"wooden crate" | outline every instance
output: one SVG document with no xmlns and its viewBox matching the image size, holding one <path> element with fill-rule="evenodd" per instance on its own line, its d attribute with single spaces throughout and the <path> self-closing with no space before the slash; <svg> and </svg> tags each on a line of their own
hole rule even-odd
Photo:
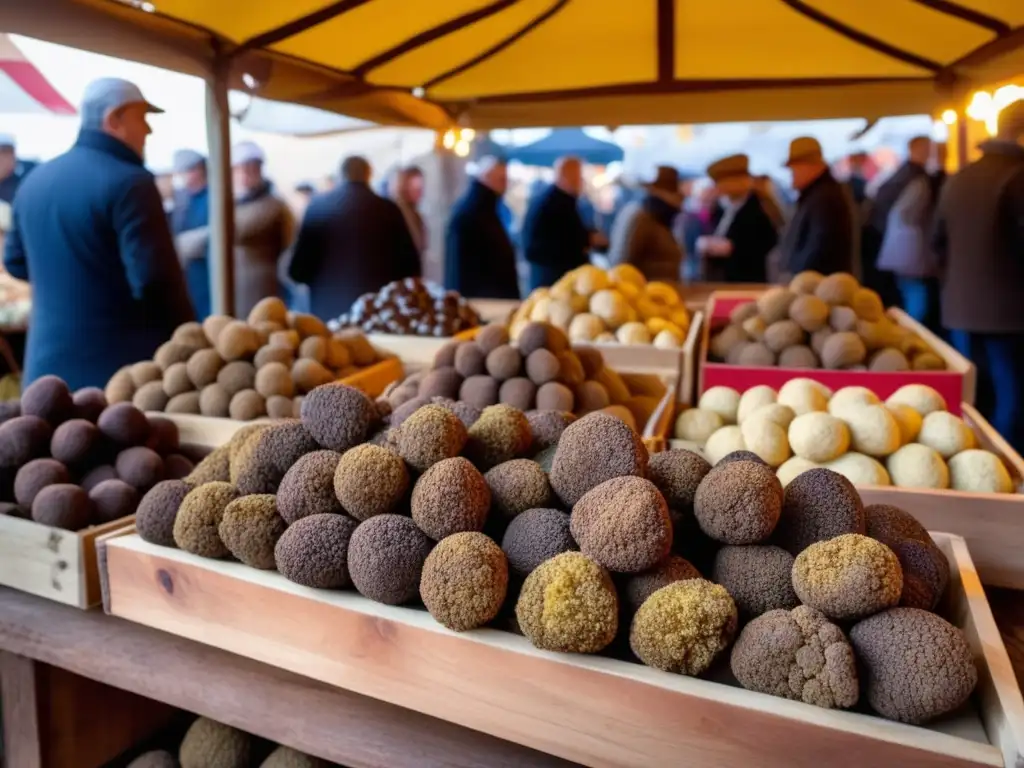
<svg viewBox="0 0 1024 768">
<path fill-rule="evenodd" d="M 886 313 L 894 322 L 915 332 L 947 363 L 947 371 L 880 372 L 743 366 L 711 362 L 708 358 L 712 333 L 726 323 L 729 314 L 736 306 L 756 299 L 760 292 L 725 291 L 712 294 L 709 298 L 705 319 L 702 349 L 700 355 L 701 365 L 697 396 L 713 386 L 724 385 L 742 392 L 756 385 L 767 385 L 777 389 L 788 380 L 798 377 L 812 378 L 835 390 L 850 385 L 865 386 L 884 399 L 904 385 L 915 383 L 930 385 L 944 396 L 950 411 L 959 415 L 960 402 L 974 403 L 977 372 L 974 365 L 948 345 L 899 309 L 891 308 Z"/>
<path fill-rule="evenodd" d="M 401 361 L 407 373 L 411 373 L 430 368 L 438 351 L 453 340 L 463 340 L 475 338 L 479 328 L 473 328 L 461 332 L 453 337 L 437 337 L 376 333 L 367 334 L 367 338 L 375 348 L 393 356 Z"/>
<path fill-rule="evenodd" d="M 96 541 L 114 532 L 134 528 L 134 515 L 76 532 L 48 526 L 34 521 L 0 515 L 0 584 L 38 596 L 83 609 L 87 609 L 100 604 L 101 595 L 99 571 L 97 564 Z"/>
<path fill-rule="evenodd" d="M 680 676 L 601 656 L 558 654 L 538 650 L 521 636 L 490 629 L 457 634 L 440 627 L 425 611 L 374 603 L 353 592 L 314 590 L 291 583 L 277 573 L 254 570 L 238 563 L 210 560 L 146 543 L 134 534 L 107 540 L 105 580 L 111 614 L 292 671 L 299 674 L 591 766 L 669 766 L 684 758 L 687 766 L 755 765 L 764 768 L 838 766 L 1024 766 L 1024 704 L 1006 653 L 963 539 L 945 534 L 933 534 L 952 564 L 950 618 L 964 629 L 980 668 L 979 690 L 966 710 L 930 728 L 913 727 L 858 713 L 830 711 L 702 679 Z"/>
</svg>

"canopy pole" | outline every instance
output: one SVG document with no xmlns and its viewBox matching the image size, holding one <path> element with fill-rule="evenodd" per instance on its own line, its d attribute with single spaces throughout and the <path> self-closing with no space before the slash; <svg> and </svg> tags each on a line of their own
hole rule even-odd
<svg viewBox="0 0 1024 768">
<path fill-rule="evenodd" d="M 234 212 L 230 147 L 230 112 L 228 102 L 228 87 L 231 62 L 221 51 L 218 43 L 214 40 L 215 54 L 212 69 L 206 79 L 206 112 L 208 155 L 207 165 L 209 194 L 209 272 L 212 313 L 234 315 L 234 263 L 233 258 Z"/>
</svg>

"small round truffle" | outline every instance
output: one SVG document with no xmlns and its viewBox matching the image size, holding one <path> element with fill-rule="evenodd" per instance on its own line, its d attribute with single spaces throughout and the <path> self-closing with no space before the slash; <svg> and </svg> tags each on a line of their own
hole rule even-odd
<svg viewBox="0 0 1024 768">
<path fill-rule="evenodd" d="M 296 389 L 300 393 L 308 393 L 321 386 L 331 383 L 335 378 L 331 371 L 317 361 L 306 358 L 299 358 L 292 364 L 291 373 Z"/>
<path fill-rule="evenodd" d="M 173 365 L 180 363 L 184 364 L 190 357 L 195 350 L 193 347 L 172 341 L 166 342 L 158 347 L 154 355 L 154 362 L 165 372 Z"/>
<path fill-rule="evenodd" d="M 211 383 L 203 388 L 199 397 L 199 407 L 202 415 L 212 417 L 227 418 L 229 413 L 231 397 L 221 385 L 216 383 Z"/>
<path fill-rule="evenodd" d="M 418 409 L 402 423 L 398 436 L 398 450 L 403 459 L 414 469 L 419 472 L 424 472 L 439 461 L 457 456 L 461 453 L 467 442 L 468 434 L 464 425 L 452 412 L 438 405 L 428 404 Z"/>
<path fill-rule="evenodd" d="M 878 460 L 857 452 L 849 452 L 826 464 L 826 468 L 843 475 L 852 483 L 857 486 L 873 485 L 882 486 L 892 485 L 891 479 L 887 470 Z"/>
<path fill-rule="evenodd" d="M 669 507 L 687 514 L 692 512 L 697 489 L 704 478 L 711 470 L 711 465 L 702 457 L 696 453 L 685 450 L 669 450 L 651 456 L 648 467 L 647 476 L 663 495 Z"/>
<path fill-rule="evenodd" d="M 85 387 L 73 393 L 74 411 L 74 418 L 86 420 L 92 423 L 96 422 L 100 414 L 108 405 L 104 391 L 96 387 Z"/>
<path fill-rule="evenodd" d="M 103 411 L 98 420 L 97 425 L 101 433 L 113 442 L 122 446 L 134 446 L 144 444 L 149 436 L 150 425 L 144 413 L 130 403 L 115 403 Z"/>
<path fill-rule="evenodd" d="M 170 454 L 178 450 L 180 446 L 180 437 L 177 424 L 169 419 L 156 416 L 148 418 L 150 425 L 150 434 L 146 446 L 162 455 Z"/>
<path fill-rule="evenodd" d="M 836 472 L 823 468 L 818 468 L 802 473 L 785 488 L 783 508 L 775 534 L 775 542 L 789 551 L 792 555 L 797 555 L 813 543 L 852 533 L 863 534 L 865 530 L 865 522 L 863 505 L 859 495 L 851 482 Z"/>
<path fill-rule="evenodd" d="M 274 550 L 274 560 L 278 571 L 289 580 L 308 587 L 324 589 L 341 589 L 351 585 L 348 563 L 350 538 L 358 525 L 355 521 L 343 515 L 322 513 L 303 517 L 287 527 L 277 540 Z"/>
<path fill-rule="evenodd" d="M 624 476 L 645 476 L 648 463 L 648 453 L 639 436 L 622 421 L 608 414 L 597 412 L 588 415 L 571 424 L 564 432 L 557 448 L 550 475 L 550 482 L 557 495 L 567 507 L 573 506 L 589 491 L 609 479 Z"/>
<path fill-rule="evenodd" d="M 951 458 L 948 465 L 951 487 L 956 490 L 980 493 L 1014 493 L 1013 481 L 1001 459 L 995 454 L 986 450 L 970 449 L 961 452 Z"/>
<path fill-rule="evenodd" d="M 819 283 L 815 291 L 815 295 L 830 305 L 834 306 L 838 305 L 849 306 L 860 287 L 859 283 L 853 275 L 843 272 L 837 272 L 823 278 Z"/>
<path fill-rule="evenodd" d="M 947 461 L 954 456 L 975 446 L 975 437 L 971 429 L 965 424 L 963 420 L 945 411 L 935 411 L 924 417 L 916 441 L 933 449 Z"/>
<path fill-rule="evenodd" d="M 436 368 L 425 375 L 420 384 L 419 391 L 419 396 L 430 398 L 437 396 L 453 399 L 457 398 L 463 381 L 462 377 L 453 367 Z"/>
<path fill-rule="evenodd" d="M 486 355 L 476 343 L 466 343 L 459 346 L 456 350 L 454 360 L 454 369 L 462 376 L 467 379 L 474 376 L 486 374 Z"/>
<path fill-rule="evenodd" d="M 726 360 L 734 348 L 747 342 L 747 334 L 739 324 L 730 324 L 712 338 L 710 344 L 710 350 L 713 357 L 719 360 Z"/>
<path fill-rule="evenodd" d="M 111 479 L 117 479 L 117 474 L 115 468 L 111 465 L 104 464 L 93 468 L 83 476 L 79 484 L 86 492 L 90 491 L 101 482 Z"/>
<path fill-rule="evenodd" d="M 541 385 L 538 389 L 536 397 L 537 408 L 541 410 L 549 410 L 569 412 L 575 412 L 575 397 L 572 391 L 562 383 L 552 381 Z"/>
<path fill-rule="evenodd" d="M 793 588 L 802 603 L 817 609 L 830 618 L 844 621 L 857 620 L 899 604 L 903 586 L 903 575 L 899 560 L 891 549 L 880 542 L 861 534 L 844 534 L 828 540 L 815 542 L 796 555 L 792 572 Z"/>
<path fill-rule="evenodd" d="M 830 461 L 837 458 L 848 450 L 850 442 L 850 433 L 846 423 L 830 414 L 822 412 L 809 412 L 794 419 L 789 426 L 788 435 L 789 444 L 796 455 L 810 461 L 820 463 Z"/>
<path fill-rule="evenodd" d="M 295 361 L 293 352 L 289 348 L 274 346 L 267 344 L 260 348 L 257 352 L 254 358 L 254 364 L 258 370 L 271 363 L 278 363 L 284 365 L 289 371 L 289 377 L 291 368 Z"/>
<path fill-rule="evenodd" d="M 519 627 L 533 645 L 544 650 L 575 653 L 598 653 L 615 639 L 618 626 L 618 601 L 615 588 L 607 571 L 593 560 L 581 553 L 569 551 L 561 553 L 542 563 L 527 576 L 516 603 L 515 613 Z"/>
<path fill-rule="evenodd" d="M 331 768 L 331 764 L 323 760 L 297 751 L 284 746 L 279 746 L 260 764 L 259 768 Z"/>
<path fill-rule="evenodd" d="M 821 355 L 822 367 L 829 369 L 844 369 L 863 363 L 867 356 L 867 350 L 861 337 L 852 332 L 836 332 L 829 336 L 822 346 Z"/>
<path fill-rule="evenodd" d="M 905 355 L 897 349 L 891 348 L 886 348 L 878 351 L 869 359 L 868 368 L 870 371 L 881 372 L 902 372 L 910 370 L 910 365 Z"/>
<path fill-rule="evenodd" d="M 677 555 L 670 554 L 651 569 L 631 576 L 627 580 L 622 591 L 622 606 L 630 617 L 635 614 L 642 604 L 656 591 L 672 583 L 689 579 L 701 578 L 699 571 L 687 560 Z"/>
<path fill-rule="evenodd" d="M 741 427 L 734 425 L 730 425 L 717 430 L 709 437 L 704 446 L 704 453 L 711 464 L 716 466 L 725 456 L 738 451 L 745 451 L 746 447 L 742 435 Z"/>
<path fill-rule="evenodd" d="M 163 411 L 170 399 L 164 390 L 162 381 L 158 380 L 144 384 L 136 390 L 132 399 L 132 403 L 140 410 L 145 411 Z"/>
<path fill-rule="evenodd" d="M 410 481 L 405 464 L 397 454 L 385 448 L 370 444 L 364 444 L 351 449 L 342 455 L 334 475 L 334 492 L 343 509 L 354 518 L 360 521 L 392 511 L 406 494 Z"/>
<path fill-rule="evenodd" d="M 558 376 L 561 369 L 561 364 L 558 358 L 549 350 L 542 348 L 534 351 L 525 359 L 525 370 L 527 375 L 538 387 L 555 380 Z"/>
<path fill-rule="evenodd" d="M 570 515 L 559 510 L 547 508 L 529 509 L 518 515 L 509 523 L 502 540 L 502 548 L 507 557 L 511 571 L 519 577 L 525 577 L 542 563 L 563 552 L 577 550 L 578 546 L 572 537 L 570 529 Z"/>
<path fill-rule="evenodd" d="M 790 407 L 798 416 L 812 411 L 826 411 L 828 407 L 830 392 L 821 384 L 811 379 L 803 378 L 789 379 L 779 390 L 777 403 Z"/>
<path fill-rule="evenodd" d="M 788 442 L 786 429 L 768 418 L 755 414 L 744 421 L 740 428 L 746 449 L 756 454 L 767 464 L 772 467 L 778 467 L 791 456 L 790 447 Z M 772 405 L 765 408 L 781 408 L 785 406 Z"/>
<path fill-rule="evenodd" d="M 923 417 L 934 411 L 946 411 L 947 407 L 945 400 L 937 391 L 927 385 L 919 384 L 909 384 L 901 387 L 886 400 L 886 405 L 905 405 L 911 407 Z"/>
<path fill-rule="evenodd" d="M 773 323 L 766 328 L 763 339 L 765 345 L 776 354 L 789 347 L 803 343 L 805 336 L 803 329 L 794 321 L 786 319 Z"/>
<path fill-rule="evenodd" d="M 778 357 L 777 364 L 780 368 L 801 369 L 813 369 L 819 367 L 818 358 L 812 348 L 806 345 L 795 345 L 782 350 Z"/>
<path fill-rule="evenodd" d="M 868 704 L 878 713 L 890 719 L 918 725 L 957 709 L 967 700 L 977 684 L 978 674 L 971 649 L 961 630 L 935 614 L 914 608 L 898 607 L 875 615 L 856 624 L 850 631 L 850 640 L 862 670 L 862 683 Z"/>
<path fill-rule="evenodd" d="M 794 276 L 790 282 L 789 286 L 790 290 L 799 295 L 808 294 L 814 294 L 818 286 L 824 278 L 822 274 L 813 270 L 805 270 Z"/>
<path fill-rule="evenodd" d="M 248 768 L 251 764 L 254 745 L 250 735 L 239 730 L 201 716 L 191 725 L 182 742 L 179 751 L 180 768 Z"/>
<path fill-rule="evenodd" d="M 488 354 L 503 345 L 508 344 L 509 338 L 508 331 L 502 323 L 490 323 L 479 330 L 474 340 L 484 353 Z"/>
<path fill-rule="evenodd" d="M 734 364 L 750 367 L 768 367 L 775 366 L 777 361 L 775 353 L 770 350 L 764 343 L 747 343 L 738 354 L 735 361 L 729 361 Z"/>
<path fill-rule="evenodd" d="M 881 401 L 874 392 L 862 386 L 845 386 L 834 393 L 828 402 L 828 412 L 834 415 L 841 415 L 842 411 L 852 407 L 879 405 Z"/>
<path fill-rule="evenodd" d="M 225 361 L 232 361 L 251 358 L 261 346 L 258 332 L 243 321 L 232 321 L 223 327 L 218 335 L 215 345 L 216 350 Z"/>
<path fill-rule="evenodd" d="M 802 473 L 810 469 L 820 466 L 818 463 L 798 456 L 793 456 L 777 468 L 776 474 L 783 488 L 787 487 L 789 483 Z"/>
<path fill-rule="evenodd" d="M 790 306 L 796 298 L 796 294 L 787 288 L 779 287 L 773 287 L 761 294 L 756 301 L 759 316 L 769 325 L 784 319 L 788 316 Z"/>
<path fill-rule="evenodd" d="M 423 564 L 419 590 L 422 601 L 436 621 L 454 631 L 465 631 L 482 626 L 496 617 L 504 602 L 508 584 L 508 562 L 501 548 L 483 533 L 463 532 L 443 538 L 432 550 Z"/>
<path fill-rule="evenodd" d="M 31 507 L 35 498 L 42 489 L 48 486 L 58 484 L 67 484 L 71 482 L 70 474 L 66 466 L 59 461 L 51 458 L 39 458 L 28 462 L 19 469 L 14 479 L 14 500 L 20 505 L 27 508 Z"/>
<path fill-rule="evenodd" d="M 314 514 L 341 514 L 343 510 L 334 490 L 334 478 L 341 456 L 336 452 L 325 450 L 309 452 L 298 459 L 287 471 L 281 481 L 277 491 L 277 512 L 288 525 L 303 517 Z"/>
<path fill-rule="evenodd" d="M 155 362 L 151 361 L 142 361 L 130 366 L 129 370 L 134 386 L 138 388 L 149 382 L 156 381 L 160 379 L 162 375 L 162 367 Z"/>
<path fill-rule="evenodd" d="M 731 653 L 730 666 L 733 674 L 744 688 L 830 709 L 853 707 L 858 701 L 859 689 L 854 651 L 840 628 L 828 621 L 824 614 L 808 606 L 799 606 L 789 610 L 773 610 L 757 618 L 745 627 L 738 637 Z"/>
<path fill-rule="evenodd" d="M 410 518 L 392 514 L 384 514 L 375 516 L 359 524 L 351 536 L 348 551 L 348 566 L 353 584 L 362 595 L 378 602 L 394 605 L 406 603 L 417 598 L 423 565 L 434 544 Z M 443 465 L 435 465 L 432 471 Z"/>
<path fill-rule="evenodd" d="M 796 297 L 789 307 L 789 317 L 799 325 L 801 329 L 809 333 L 815 332 L 827 325 L 829 317 L 829 305 L 815 295 L 801 295 Z"/>
<path fill-rule="evenodd" d="M 523 363 L 523 358 L 518 349 L 506 344 L 496 348 L 486 355 L 485 364 L 486 372 L 500 382 L 519 376 Z"/>
<path fill-rule="evenodd" d="M 865 406 L 849 406 L 836 413 L 846 423 L 850 431 L 852 449 L 857 452 L 876 457 L 885 457 L 897 451 L 901 444 L 901 433 L 898 422 L 888 409 L 880 405 L 869 405 Z"/>
<path fill-rule="evenodd" d="M 575 417 L 568 412 L 545 410 L 535 410 L 527 412 L 527 418 L 533 438 L 533 449 L 538 450 L 557 445 L 566 428 L 575 421 Z"/>
<path fill-rule="evenodd" d="M 901 443 L 905 445 L 915 441 L 923 423 L 923 420 L 919 413 L 907 405 L 899 404 L 885 405 L 896 420 L 900 429 L 901 439 Z"/>
<path fill-rule="evenodd" d="M 376 410 L 372 400 L 357 388 L 340 383 L 331 383 L 317 388 L 306 395 L 301 407 L 302 421 L 310 435 L 324 448 L 343 453 L 352 447 L 365 441 L 376 418 Z"/>
<path fill-rule="evenodd" d="M 173 529 L 173 538 L 179 548 L 197 555 L 212 558 L 224 558 L 230 553 L 219 534 L 219 527 L 224 511 L 230 502 L 239 497 L 237 489 L 228 483 L 220 482 L 213 482 L 199 486 L 186 495 L 179 506 Z"/>
<path fill-rule="evenodd" d="M 419 479 L 414 486 L 411 498 L 411 508 L 412 518 L 423 532 L 436 541 L 458 532 L 482 530 L 490 507 L 491 494 L 485 478 L 466 458 L 454 457 L 439 462 L 430 467 Z"/>
<path fill-rule="evenodd" d="M 280 419 L 291 418 L 294 413 L 294 408 L 293 399 L 288 397 L 277 395 L 269 397 L 266 401 L 266 409 L 268 418 L 273 419 Z"/>
<path fill-rule="evenodd" d="M 736 418 L 737 423 L 742 424 L 743 421 L 754 412 L 763 406 L 775 404 L 777 400 L 777 392 L 771 387 L 764 385 L 757 385 L 745 391 L 741 396 L 737 407 Z"/>
<path fill-rule="evenodd" d="M 168 367 L 164 374 L 162 384 L 162 388 L 168 399 L 175 396 L 191 391 L 195 388 L 188 376 L 186 362 L 175 363 Z"/>
<path fill-rule="evenodd" d="M 33 521 L 45 525 L 72 531 L 81 530 L 89 525 L 93 516 L 92 503 L 86 491 L 78 486 L 66 483 L 61 483 L 44 487 L 36 494 L 31 507 L 31 516 Z"/>
<path fill-rule="evenodd" d="M 196 352 L 191 356 L 186 364 L 186 372 L 193 385 L 199 390 L 216 381 L 220 370 L 225 366 L 225 362 L 214 349 L 204 349 Z"/>
<path fill-rule="evenodd" d="M 750 462 L 767 467 L 768 465 L 760 456 L 748 450 L 743 449 L 730 452 L 717 461 L 714 466 L 723 466 L 733 462 Z"/>
<path fill-rule="evenodd" d="M 532 441 L 528 420 L 523 412 L 509 406 L 500 404 L 484 408 L 480 417 L 468 431 L 468 440 L 466 444 L 466 454 L 480 469 L 487 469 L 496 465 L 524 455 L 529 451 Z"/>
<path fill-rule="evenodd" d="M 736 605 L 724 587 L 702 579 L 697 578 L 674 582 L 654 592 L 641 606 L 634 616 L 630 631 L 630 648 L 644 664 L 664 671 L 688 675 L 699 675 L 710 667 L 716 656 L 727 648 L 736 633 L 738 619 Z"/>
<path fill-rule="evenodd" d="M 234 361 L 226 364 L 219 372 L 217 376 L 217 382 L 230 397 L 241 391 L 254 388 L 256 369 L 252 363 L 241 361 Z"/>
<path fill-rule="evenodd" d="M 527 459 L 515 459 L 498 465 L 489 470 L 484 476 L 491 493 L 492 508 L 507 522 L 529 509 L 548 507 L 552 500 L 552 491 L 546 474 L 537 462 Z"/>
<path fill-rule="evenodd" d="M 911 443 L 900 448 L 887 458 L 886 467 L 893 484 L 900 487 L 943 489 L 950 488 L 950 470 L 939 454 L 932 448 L 916 443 Z"/>
<path fill-rule="evenodd" d="M 82 419 L 71 419 L 59 425 L 53 434 L 50 444 L 50 452 L 52 457 L 65 464 L 71 466 L 84 463 L 98 446 L 100 439 L 100 433 L 97 427 L 89 421 Z"/>
<path fill-rule="evenodd" d="M 164 480 L 154 486 L 141 499 L 136 510 L 135 526 L 138 533 L 145 541 L 163 546 L 172 547 L 176 546 L 173 533 L 175 520 L 181 503 L 192 489 L 190 485 L 180 480 Z"/>
<path fill-rule="evenodd" d="M 791 609 L 800 604 L 792 585 L 792 569 L 795 557 L 780 547 L 769 545 L 750 546 L 724 546 L 716 553 L 712 573 L 712 580 L 726 588 L 736 603 L 741 618 L 747 620 L 777 609 Z"/>
<path fill-rule="evenodd" d="M 783 500 L 782 487 L 771 468 L 754 462 L 746 461 L 733 461 L 712 469 L 699 484 L 694 499 L 694 513 L 702 531 L 715 540 L 729 544 L 753 544 L 764 540 L 771 534 L 778 522 Z"/>
<path fill-rule="evenodd" d="M 585 378 L 584 370 L 579 359 L 573 351 L 566 350 L 557 355 L 559 363 L 559 371 L 557 381 L 570 387 L 575 387 L 583 383 Z"/>
<path fill-rule="evenodd" d="M 170 399 L 165 409 L 167 413 L 192 414 L 200 415 L 199 398 L 199 392 L 187 392 L 176 396 Z"/>
<path fill-rule="evenodd" d="M 713 411 L 719 414 L 724 424 L 736 424 L 740 395 L 734 388 L 722 386 L 714 386 L 705 391 L 701 396 L 698 402 L 698 407 L 703 410 Z"/>
<path fill-rule="evenodd" d="M 255 378 L 255 389 L 261 395 L 266 398 L 277 395 L 291 398 L 294 394 L 294 385 L 289 367 L 279 362 L 271 362 L 258 369 Z"/>
<path fill-rule="evenodd" d="M 215 344 L 222 330 L 235 319 L 225 315 L 211 315 L 204 319 L 201 326 L 205 336 L 211 345 Z"/>
<path fill-rule="evenodd" d="M 676 439 L 688 441 L 703 446 L 713 434 L 724 426 L 724 421 L 719 413 L 701 408 L 690 408 L 682 411 L 676 419 L 673 432 Z"/>
<path fill-rule="evenodd" d="M 165 478 L 170 479 L 182 479 L 190 474 L 194 469 L 194 463 L 184 455 L 173 453 L 164 457 Z"/>
<path fill-rule="evenodd" d="M 117 456 L 115 466 L 119 478 L 135 488 L 140 489 L 148 489 L 164 478 L 164 467 L 163 460 L 157 452 L 142 445 L 122 450 Z"/>
<path fill-rule="evenodd" d="M 484 408 L 499 402 L 499 383 L 491 377 L 486 375 L 475 375 L 466 378 L 463 382 L 459 391 L 459 399 L 467 402 L 478 408 Z"/>
<path fill-rule="evenodd" d="M 135 386 L 131 376 L 129 368 L 125 367 L 116 372 L 111 378 L 104 389 L 104 397 L 108 404 L 131 401 Z"/>
<path fill-rule="evenodd" d="M 576 410 L 581 413 L 587 413 L 604 409 L 610 405 L 610 399 L 606 389 L 599 382 L 593 381 L 585 381 L 577 386 L 575 390 Z"/>
<path fill-rule="evenodd" d="M 179 764 L 176 758 L 169 752 L 162 750 L 157 750 L 144 753 L 128 764 L 128 768 L 178 768 Z"/>
<path fill-rule="evenodd" d="M 97 524 L 101 524 L 117 520 L 135 513 L 139 500 L 139 493 L 136 488 L 119 479 L 111 479 L 99 483 L 88 492 L 89 497 L 92 503 L 94 519 Z"/>
<path fill-rule="evenodd" d="M 232 556 L 250 567 L 267 570 L 275 569 L 275 545 L 287 526 L 278 511 L 275 496 L 268 494 L 243 496 L 230 502 L 224 509 L 218 528 L 219 537 Z"/>
</svg>

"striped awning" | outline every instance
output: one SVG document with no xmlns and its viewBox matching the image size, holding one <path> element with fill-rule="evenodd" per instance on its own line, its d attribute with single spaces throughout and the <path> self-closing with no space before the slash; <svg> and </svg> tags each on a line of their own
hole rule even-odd
<svg viewBox="0 0 1024 768">
<path fill-rule="evenodd" d="M 8 35 L 0 34 L 0 113 L 13 114 L 51 113 L 61 115 L 76 115 L 76 110 L 43 76 L 36 67 L 27 60 Z"/>
</svg>

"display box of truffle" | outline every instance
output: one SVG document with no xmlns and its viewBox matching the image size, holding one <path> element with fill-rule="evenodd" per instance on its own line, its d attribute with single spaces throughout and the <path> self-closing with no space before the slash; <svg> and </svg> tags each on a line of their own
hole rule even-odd
<svg viewBox="0 0 1024 768">
<path fill-rule="evenodd" d="M 960 402 L 974 403 L 976 370 L 972 363 L 897 307 L 888 309 L 885 314 L 892 323 L 905 329 L 923 342 L 944 366 L 944 370 L 835 370 L 816 367 L 787 367 L 716 362 L 712 359 L 713 337 L 729 324 L 730 315 L 740 306 L 756 300 L 763 293 L 736 291 L 715 292 L 709 297 L 706 309 L 697 396 L 713 386 L 728 386 L 742 392 L 756 385 L 767 385 L 777 389 L 788 380 L 797 377 L 811 378 L 834 390 L 853 385 L 866 387 L 884 399 L 904 385 L 914 383 L 927 384 L 940 393 L 957 416 Z"/>
<path fill-rule="evenodd" d="M 952 565 L 946 615 L 963 630 L 979 669 L 979 684 L 967 706 L 923 728 L 861 714 L 823 709 L 709 680 L 678 675 L 606 657 L 542 652 L 523 637 L 490 628 L 457 633 L 442 628 L 424 611 L 375 603 L 355 593 L 308 589 L 277 574 L 153 545 L 134 535 L 111 537 L 105 544 L 105 606 L 110 614 L 200 642 L 593 767 L 673 765 L 685 754 L 687 765 L 830 766 L 899 765 L 1024 766 L 1024 704 L 1010 663 L 965 544 L 960 537 L 936 533 L 931 535 Z"/>
</svg>

